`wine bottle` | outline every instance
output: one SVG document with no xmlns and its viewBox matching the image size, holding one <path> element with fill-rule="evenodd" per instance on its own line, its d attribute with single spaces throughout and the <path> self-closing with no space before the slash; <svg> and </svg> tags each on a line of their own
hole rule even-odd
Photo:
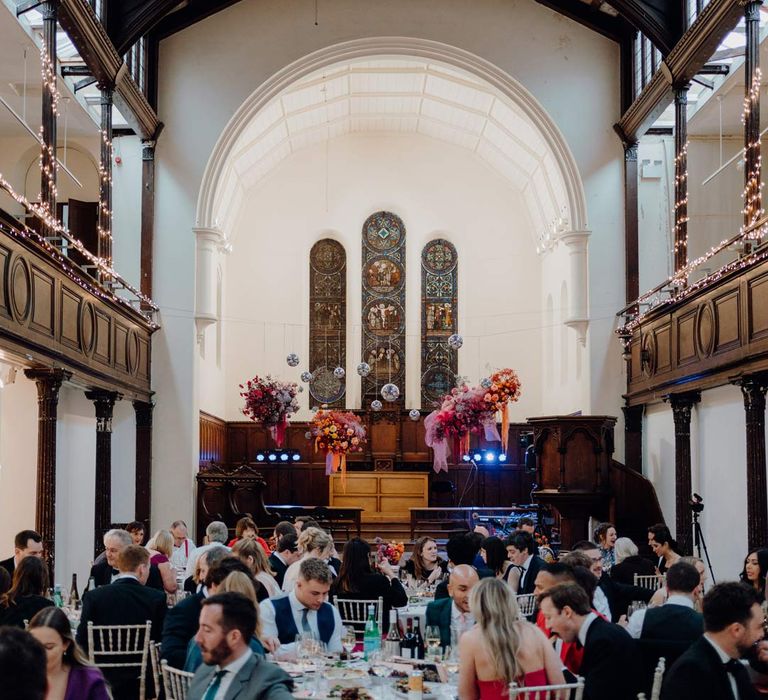
<svg viewBox="0 0 768 700">
<path fill-rule="evenodd" d="M 399 630 L 397 610 L 391 609 L 389 615 L 389 628 L 384 645 L 384 649 L 388 656 L 399 656 L 401 652 L 401 645 L 403 640 Z"/>
<path fill-rule="evenodd" d="M 371 654 L 381 649 L 381 631 L 375 617 L 375 605 L 368 605 L 368 615 L 364 631 L 364 636 L 363 640 L 365 660 L 371 659 Z"/>
<path fill-rule="evenodd" d="M 421 659 L 425 659 L 425 643 L 420 628 L 420 618 L 414 618 L 414 631 L 415 641 L 414 654 L 413 658 Z"/>
<path fill-rule="evenodd" d="M 77 574 L 73 572 L 72 578 L 72 582 L 70 590 L 70 605 L 74 610 L 80 609 L 81 601 L 77 586 Z"/>
<path fill-rule="evenodd" d="M 403 658 L 410 659 L 415 658 L 415 645 L 416 639 L 413 630 L 412 618 L 408 617 L 406 624 L 406 631 L 401 644 L 401 655 Z"/>
</svg>

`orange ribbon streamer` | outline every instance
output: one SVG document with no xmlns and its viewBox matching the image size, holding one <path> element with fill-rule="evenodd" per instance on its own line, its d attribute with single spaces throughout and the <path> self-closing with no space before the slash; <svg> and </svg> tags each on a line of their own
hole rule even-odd
<svg viewBox="0 0 768 700">
<path fill-rule="evenodd" d="M 501 409 L 501 445 L 503 454 L 507 453 L 509 429 L 508 403 L 505 402 Z"/>
</svg>

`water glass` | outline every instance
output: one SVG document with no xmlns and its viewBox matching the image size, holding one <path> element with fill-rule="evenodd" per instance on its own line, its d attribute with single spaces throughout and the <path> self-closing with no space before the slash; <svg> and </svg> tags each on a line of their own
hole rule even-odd
<svg viewBox="0 0 768 700">
<path fill-rule="evenodd" d="M 342 631 L 341 643 L 343 648 L 346 653 L 348 658 L 351 659 L 351 655 L 357 643 L 356 633 L 354 627 L 350 626 L 345 626 Z"/>
<path fill-rule="evenodd" d="M 433 659 L 438 659 L 440 656 L 441 641 L 440 630 L 438 626 L 426 626 L 424 636 L 427 652 L 427 657 Z"/>
<path fill-rule="evenodd" d="M 371 670 L 377 678 L 381 679 L 379 685 L 383 685 L 383 679 L 387 677 L 391 674 L 391 670 L 387 663 L 386 654 L 380 650 L 377 650 L 370 655 Z"/>
</svg>

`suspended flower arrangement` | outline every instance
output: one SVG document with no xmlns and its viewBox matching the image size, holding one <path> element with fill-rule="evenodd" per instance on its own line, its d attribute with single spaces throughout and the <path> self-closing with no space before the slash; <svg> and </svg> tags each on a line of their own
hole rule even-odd
<svg viewBox="0 0 768 700">
<path fill-rule="evenodd" d="M 326 475 L 330 476 L 334 472 L 341 471 L 342 489 L 346 487 L 346 454 L 352 452 L 362 452 L 367 439 L 365 428 L 354 413 L 321 409 L 315 413 L 309 433 L 314 442 L 315 451 L 326 452 Z"/>
<path fill-rule="evenodd" d="M 521 383 L 515 371 L 510 368 L 506 368 L 497 371 L 490 377 L 491 385 L 485 392 L 484 399 L 494 412 L 500 411 L 501 415 L 501 442 L 502 452 L 506 453 L 508 445 L 509 421 L 508 411 L 509 403 L 518 401 L 521 391 Z"/>
<path fill-rule="evenodd" d="M 299 410 L 297 397 L 298 387 L 296 383 L 273 380 L 269 374 L 263 378 L 257 376 L 238 386 L 243 390 L 239 394 L 246 400 L 242 411 L 244 415 L 267 428 L 277 447 L 282 448 L 285 441 L 286 432 L 290 416 Z"/>
</svg>

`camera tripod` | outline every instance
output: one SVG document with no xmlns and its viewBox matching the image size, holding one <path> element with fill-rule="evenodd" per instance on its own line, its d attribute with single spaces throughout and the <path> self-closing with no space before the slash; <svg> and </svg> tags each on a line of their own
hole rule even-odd
<svg viewBox="0 0 768 700">
<path fill-rule="evenodd" d="M 715 578 L 710 558 L 707 547 L 699 521 L 700 509 L 692 508 L 693 529 L 694 539 L 694 545 L 698 557 L 707 563 L 712 583 L 715 584 Z M 704 553 L 704 557 L 702 557 L 702 546 Z"/>
</svg>

